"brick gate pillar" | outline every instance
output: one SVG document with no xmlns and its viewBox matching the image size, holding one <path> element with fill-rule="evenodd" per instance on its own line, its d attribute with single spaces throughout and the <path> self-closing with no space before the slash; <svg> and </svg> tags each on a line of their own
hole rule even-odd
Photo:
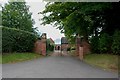
<svg viewBox="0 0 120 80">
<path fill-rule="evenodd" d="M 79 48 L 79 56 L 80 60 L 83 60 L 84 55 L 82 54 L 84 54 L 83 51 L 84 48 L 81 46 Z"/>
<path fill-rule="evenodd" d="M 84 46 L 82 42 L 83 40 L 82 36 L 81 39 L 79 35 L 77 35 L 76 38 L 76 55 L 79 56 L 80 59 L 83 60 L 84 54 L 84 47 L 82 46 Z"/>
<path fill-rule="evenodd" d="M 42 41 L 41 46 L 41 54 L 45 56 L 46 54 L 46 33 L 43 33 L 41 37 L 41 43 Z"/>
<path fill-rule="evenodd" d="M 43 33 L 39 40 L 36 41 L 35 44 L 34 52 L 40 54 L 44 55 L 45 57 L 46 55 L 46 33 Z"/>
<path fill-rule="evenodd" d="M 79 52 L 80 42 L 80 36 L 78 35 L 76 35 L 76 56 L 79 56 Z"/>
</svg>

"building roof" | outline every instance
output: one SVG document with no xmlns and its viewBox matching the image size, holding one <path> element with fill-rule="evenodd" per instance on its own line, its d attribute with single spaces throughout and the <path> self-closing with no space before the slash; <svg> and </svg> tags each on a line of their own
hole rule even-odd
<svg viewBox="0 0 120 80">
<path fill-rule="evenodd" d="M 49 38 L 50 42 L 55 43 L 53 39 L 51 38 Z"/>
<path fill-rule="evenodd" d="M 62 37 L 61 40 L 61 44 L 68 44 L 68 41 L 66 37 Z"/>
</svg>

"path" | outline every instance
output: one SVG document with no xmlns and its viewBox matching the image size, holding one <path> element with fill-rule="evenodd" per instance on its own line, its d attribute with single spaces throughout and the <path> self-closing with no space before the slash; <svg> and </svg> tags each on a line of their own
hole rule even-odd
<svg viewBox="0 0 120 80">
<path fill-rule="evenodd" d="M 91 66 L 77 59 L 73 58 L 69 56 L 49 56 L 51 57 L 47 57 L 34 60 L 23 62 L 18 63 L 14 64 L 3 64 L 2 67 L 3 73 L 2 73 L 3 78 L 117 78 L 117 74 L 101 70 L 101 69 Z M 56 54 L 57 55 L 55 52 L 54 55 Z"/>
</svg>

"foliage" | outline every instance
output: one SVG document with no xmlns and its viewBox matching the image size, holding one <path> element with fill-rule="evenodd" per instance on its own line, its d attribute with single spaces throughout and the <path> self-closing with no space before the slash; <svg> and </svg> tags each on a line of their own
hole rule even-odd
<svg viewBox="0 0 120 80">
<path fill-rule="evenodd" d="M 111 47 L 109 46 L 111 46 L 111 42 L 110 37 L 108 34 L 104 33 L 105 34 L 101 34 L 99 42 L 99 49 L 101 53 L 106 53 L 110 51 Z"/>
<path fill-rule="evenodd" d="M 2 24 L 2 11 L 0 11 L 0 27 Z"/>
<path fill-rule="evenodd" d="M 54 44 L 51 43 L 50 39 L 47 39 L 47 51 L 54 51 Z"/>
<path fill-rule="evenodd" d="M 35 34 L 25 31 L 13 28 L 2 27 L 2 50 L 3 54 L 5 52 L 31 52 L 33 50 L 34 44 L 34 43 L 36 39 L 37 38 Z"/>
<path fill-rule="evenodd" d="M 0 54 L 2 54 L 2 29 L 0 25 Z"/>
<path fill-rule="evenodd" d="M 10 2 L 6 3 L 4 7 L 2 7 L 2 25 L 10 28 L 15 28 L 31 32 L 34 32 L 34 29 L 32 28 L 34 23 L 34 21 L 31 17 L 32 13 L 29 12 L 29 7 L 24 1 L 22 2 Z"/>
<path fill-rule="evenodd" d="M 99 53 L 99 37 L 95 36 L 91 38 L 90 41 L 91 49 L 93 53 Z"/>
<path fill-rule="evenodd" d="M 101 53 L 106 52 L 111 52 L 112 39 L 113 38 L 109 36 L 113 36 L 114 33 L 116 29 L 120 30 L 120 15 L 119 17 L 120 12 L 117 11 L 120 10 L 120 6 L 119 3 L 97 3 L 91 2 L 93 3 L 85 2 L 51 2 L 47 4 L 45 10 L 40 14 L 43 14 L 44 17 L 42 19 L 43 23 L 42 23 L 43 25 L 50 24 L 54 24 L 61 32 L 65 34 L 65 36 L 70 40 L 68 41 L 74 42 L 76 34 L 80 34 L 79 35 L 84 37 L 85 40 L 90 40 L 88 39 L 90 36 L 94 36 L 91 41 L 92 50 L 93 51 L 98 53 L 100 49 Z M 91 42 L 90 41 L 86 41 L 89 42 Z"/>
<path fill-rule="evenodd" d="M 89 3 L 73 2 L 74 3 L 68 2 L 51 2 L 53 3 L 49 3 L 46 5 L 46 9 L 42 12 L 41 12 L 44 16 L 42 20 L 43 20 L 43 23 L 41 24 L 49 24 L 54 23 L 57 28 L 61 30 L 61 32 L 64 32 L 67 37 L 70 38 L 74 37 L 76 34 L 80 34 L 82 36 L 87 39 L 89 35 L 95 34 L 93 32 L 98 29 L 101 26 L 100 21 L 102 23 L 104 22 L 103 15 L 102 17 L 104 10 L 110 9 L 108 8 L 111 8 L 111 3 Z M 98 23 L 96 26 L 95 23 Z M 99 21 L 99 22 L 95 22 L 95 21 Z"/>
<path fill-rule="evenodd" d="M 112 50 L 114 54 L 119 54 L 120 56 L 120 31 L 116 30 L 116 31 L 113 36 L 113 39 Z"/>
</svg>

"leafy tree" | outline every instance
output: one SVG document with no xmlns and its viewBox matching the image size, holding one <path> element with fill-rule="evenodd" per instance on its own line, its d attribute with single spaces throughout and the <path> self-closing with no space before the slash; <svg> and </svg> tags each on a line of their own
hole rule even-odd
<svg viewBox="0 0 120 80">
<path fill-rule="evenodd" d="M 101 29 L 103 29 L 102 32 L 103 33 L 107 33 L 112 36 L 115 32 L 116 30 L 120 30 L 120 12 L 117 10 L 120 10 L 120 6 L 119 3 L 111 3 L 111 6 L 113 6 L 108 9 L 104 11 L 104 17 L 103 17 L 105 20 L 105 26 Z"/>
<path fill-rule="evenodd" d="M 97 29 L 101 28 L 101 24 L 104 22 L 103 15 L 102 17 L 104 10 L 108 9 L 111 5 L 111 3 L 91 3 L 71 2 L 73 3 L 69 2 L 51 2 L 53 3 L 49 3 L 46 5 L 46 9 L 42 12 L 41 12 L 44 16 L 42 20 L 43 20 L 43 23 L 41 24 L 49 24 L 53 23 L 57 28 L 61 30 L 61 32 L 65 33 L 65 34 L 68 38 L 72 38 L 77 34 L 82 35 L 80 36 L 84 36 L 84 39 L 88 40 L 88 37 L 91 35 L 95 34 L 94 32 L 98 33 L 99 30 Z M 97 15 L 94 15 L 95 14 Z"/>
<path fill-rule="evenodd" d="M 2 24 L 2 11 L 0 11 L 0 27 Z"/>
<path fill-rule="evenodd" d="M 0 27 L 2 24 L 2 4 L 0 4 Z"/>
<path fill-rule="evenodd" d="M 83 2 L 51 2 L 47 4 L 45 10 L 40 14 L 43 14 L 44 17 L 42 19 L 43 23 L 42 23 L 43 25 L 50 24 L 54 24 L 54 26 L 60 30 L 61 30 L 61 32 L 65 34 L 65 35 L 71 42 L 75 42 L 75 38 L 76 34 L 79 34 L 81 37 L 82 35 L 87 42 L 92 35 L 91 41 L 91 44 L 93 51 L 98 52 L 99 52 L 99 49 L 102 52 L 111 52 L 111 47 L 112 37 L 109 37 L 113 35 L 116 30 L 120 30 L 120 15 L 119 17 L 120 12 L 117 11 L 120 10 L 120 6 L 119 3 L 97 3 L 91 2 L 93 3 Z"/>
<path fill-rule="evenodd" d="M 34 32 L 34 29 L 32 28 L 34 23 L 34 21 L 31 17 L 32 13 L 29 12 L 29 5 L 28 7 L 24 1 L 22 2 L 10 2 L 6 3 L 4 7 L 2 7 L 2 25 L 6 27 L 15 28 L 31 32 Z"/>
</svg>

